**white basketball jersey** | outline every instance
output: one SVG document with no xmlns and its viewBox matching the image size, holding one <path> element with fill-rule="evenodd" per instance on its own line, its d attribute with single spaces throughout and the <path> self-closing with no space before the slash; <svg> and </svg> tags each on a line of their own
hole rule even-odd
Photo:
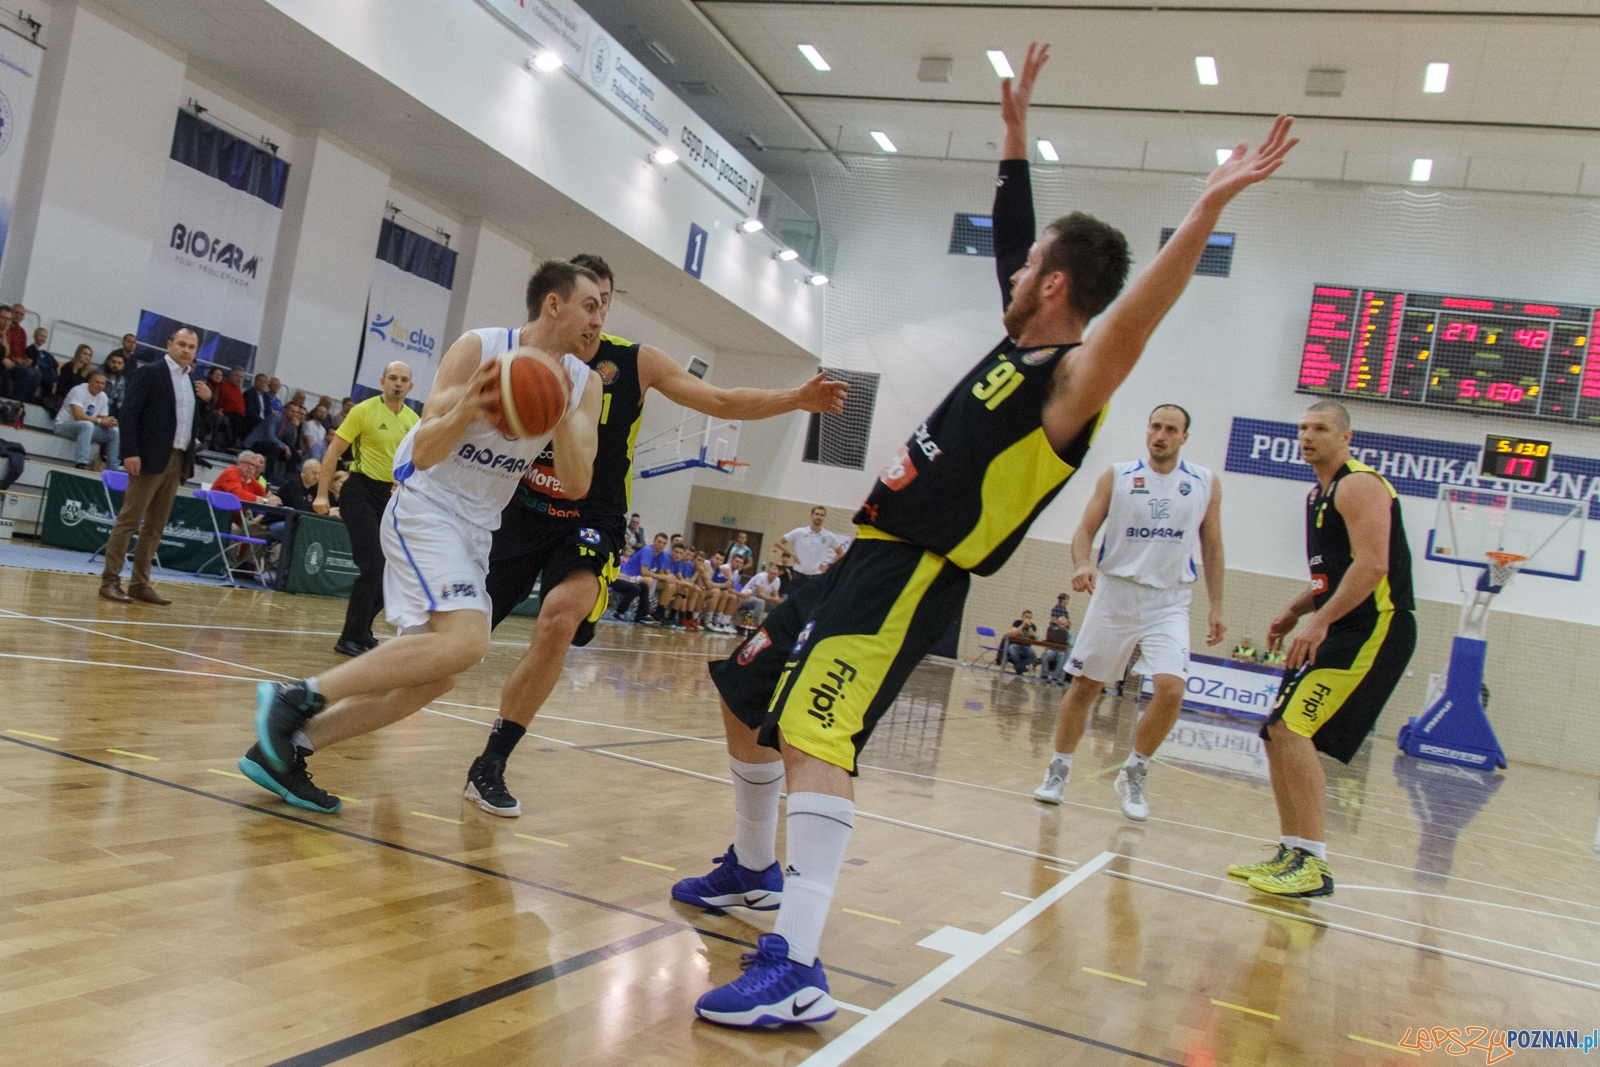
<svg viewBox="0 0 1600 1067">
<path fill-rule="evenodd" d="M 518 482 L 549 442 L 550 433 L 527 439 L 508 438 L 487 422 L 475 422 L 446 459 L 425 470 L 417 470 L 412 463 L 413 441 L 422 424 L 413 427 L 394 453 L 394 475 L 404 491 L 417 493 L 420 497 L 474 525 L 491 532 L 499 528 L 502 509 L 510 502 Z M 518 329 L 490 328 L 475 330 L 482 343 L 482 360 L 485 364 L 517 346 Z M 560 360 L 572 384 L 568 414 L 579 406 L 590 371 L 588 365 L 569 353 Z"/>
<path fill-rule="evenodd" d="M 1183 461 L 1167 474 L 1156 473 L 1144 459 L 1113 464 L 1114 479 L 1102 546 L 1097 562 L 1100 572 L 1156 588 L 1171 588 L 1197 580 L 1193 556 L 1199 540 L 1200 527 L 1210 502 L 1214 475 L 1209 469 Z"/>
</svg>

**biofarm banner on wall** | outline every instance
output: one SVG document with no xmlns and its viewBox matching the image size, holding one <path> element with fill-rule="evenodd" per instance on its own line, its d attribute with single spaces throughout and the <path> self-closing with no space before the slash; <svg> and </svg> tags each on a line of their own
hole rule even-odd
<svg viewBox="0 0 1600 1067">
<path fill-rule="evenodd" d="M 420 402 L 427 397 L 446 346 L 443 339 L 457 254 L 448 247 L 387 220 L 383 220 L 369 291 L 367 323 L 356 378 L 356 387 L 378 392 L 385 366 L 394 361 L 404 361 L 411 369 L 414 386 L 410 397 Z"/>
<path fill-rule="evenodd" d="M 1352 458 L 1371 466 L 1391 482 L 1401 495 L 1434 499 L 1441 484 L 1462 485 L 1588 503 L 1588 518 L 1600 521 L 1600 460 L 1561 454 L 1551 456 L 1551 480 L 1544 486 L 1506 482 L 1480 477 L 1482 445 L 1356 431 L 1351 442 Z M 1296 424 L 1236 417 L 1232 420 L 1225 470 L 1310 483 L 1316 478 L 1311 468 L 1300 456 Z"/>
<path fill-rule="evenodd" d="M 15 34 L 0 32 L 0 256 L 3 252 L 10 224 L 34 99 L 38 72 L 43 51 L 41 47 Z"/>
<path fill-rule="evenodd" d="M 138 331 L 139 340 L 162 349 L 177 326 L 190 326 L 200 331 L 200 360 L 231 366 L 252 367 L 259 339 L 289 165 L 275 154 L 202 121 L 189 110 L 177 112 L 145 300 Z"/>
<path fill-rule="evenodd" d="M 748 217 L 758 213 L 764 177 L 737 149 L 699 116 L 572 0 L 479 0 L 524 38 L 559 55 L 567 69 L 610 107 L 655 142 L 672 148 L 680 157 L 681 165 Z"/>
</svg>

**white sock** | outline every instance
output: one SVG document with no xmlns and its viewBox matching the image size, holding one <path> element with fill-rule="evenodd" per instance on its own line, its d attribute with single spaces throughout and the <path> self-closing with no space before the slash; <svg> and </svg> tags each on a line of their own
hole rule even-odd
<svg viewBox="0 0 1600 1067">
<path fill-rule="evenodd" d="M 1051 766 L 1052 770 L 1058 764 L 1062 765 L 1063 775 L 1070 774 L 1073 757 L 1073 753 L 1054 752 L 1052 757 Z"/>
<path fill-rule="evenodd" d="M 1126 768 L 1131 769 L 1137 765 L 1147 771 L 1153 757 L 1140 754 L 1135 750 L 1129 752 L 1130 753 L 1123 766 Z"/>
<path fill-rule="evenodd" d="M 1298 845 L 1299 848 L 1325 861 L 1327 855 L 1326 844 L 1322 842 L 1310 841 L 1300 837 Z"/>
<path fill-rule="evenodd" d="M 855 808 L 851 800 L 824 794 L 802 792 L 789 794 L 787 816 L 787 850 L 783 902 L 773 931 L 787 939 L 790 958 L 809 967 L 818 959 L 820 941 L 853 827 Z"/>
<path fill-rule="evenodd" d="M 1280 840 L 1281 846 L 1286 849 L 1292 850 L 1300 846 L 1300 840 L 1297 836 L 1281 835 Z"/>
<path fill-rule="evenodd" d="M 308 754 L 314 751 L 313 747 L 306 734 L 302 731 L 296 730 L 291 737 L 291 743 L 297 747 L 305 750 Z"/>
<path fill-rule="evenodd" d="M 733 776 L 737 817 L 734 847 L 741 866 L 754 871 L 764 870 L 776 862 L 775 848 L 780 796 L 784 775 L 784 765 L 781 760 L 765 763 L 747 763 L 729 756 L 729 763 Z"/>
</svg>

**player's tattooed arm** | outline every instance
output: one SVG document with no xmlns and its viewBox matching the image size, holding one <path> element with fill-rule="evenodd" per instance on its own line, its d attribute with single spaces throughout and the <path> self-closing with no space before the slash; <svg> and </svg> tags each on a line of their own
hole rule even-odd
<svg viewBox="0 0 1600 1067">
<path fill-rule="evenodd" d="M 592 480 L 593 466 L 598 446 L 598 424 L 602 407 L 604 384 L 599 375 L 590 373 L 578 407 L 561 419 L 550 437 L 556 476 L 564 490 L 575 500 L 586 496 Z"/>
<path fill-rule="evenodd" d="M 669 399 L 692 410 L 724 420 L 754 421 L 794 411 L 842 413 L 848 382 L 827 380 L 825 371 L 816 375 L 797 387 L 785 389 L 719 388 L 690 374 L 659 349 L 644 344 L 639 352 L 639 368 L 642 390 L 656 389 Z"/>
</svg>

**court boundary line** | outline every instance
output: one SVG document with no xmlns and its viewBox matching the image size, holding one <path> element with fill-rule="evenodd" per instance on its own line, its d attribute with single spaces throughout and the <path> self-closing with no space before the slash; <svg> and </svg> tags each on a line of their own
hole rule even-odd
<svg viewBox="0 0 1600 1067">
<path fill-rule="evenodd" d="M 983 934 L 973 933 L 964 947 L 878 1008 L 873 1015 L 858 1022 L 803 1060 L 797 1067 L 837 1067 L 859 1052 L 989 953 L 1116 858 L 1116 853 L 1104 851 L 1083 864 L 1074 872 Z"/>
<path fill-rule="evenodd" d="M 664 924 L 628 936 L 508 979 L 275 1062 L 269 1067 L 323 1067 L 415 1034 L 423 1030 L 554 981 L 660 940 L 686 932 L 686 928 Z"/>
<path fill-rule="evenodd" d="M 1222 903 L 1239 908 L 1337 931 L 1443 956 L 1592 990 L 1600 991 L 1600 984 L 1593 983 L 1518 965 L 1365 930 L 1312 916 L 1303 916 L 1186 887 L 1108 869 L 1109 876 Z"/>
<path fill-rule="evenodd" d="M 1046 1025 L 945 997 L 940 999 L 942 1003 L 1053 1035 L 1069 1039 L 1095 1047 L 1166 1067 L 1185 1067 L 1184 1064 L 1162 1058 Z"/>
</svg>

